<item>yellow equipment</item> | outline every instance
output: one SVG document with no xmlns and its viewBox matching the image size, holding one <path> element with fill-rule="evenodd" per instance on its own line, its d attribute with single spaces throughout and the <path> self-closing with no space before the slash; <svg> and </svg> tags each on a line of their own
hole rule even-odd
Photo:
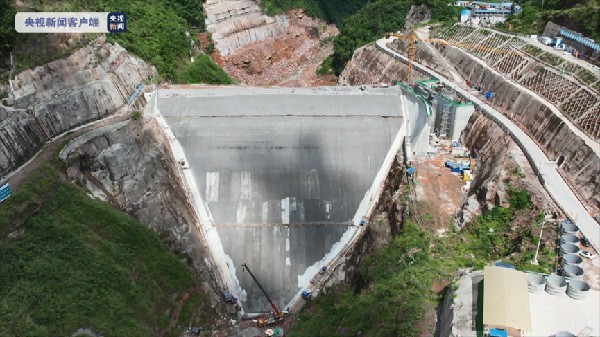
<svg viewBox="0 0 600 337">
<path fill-rule="evenodd" d="M 483 47 L 479 45 L 475 44 L 451 43 L 441 39 L 427 39 L 423 40 L 418 37 L 415 32 L 415 29 L 410 29 L 408 36 L 394 33 L 386 33 L 384 38 L 388 39 L 392 36 L 397 38 L 402 39 L 408 40 L 408 45 L 407 54 L 409 61 L 408 63 L 407 78 L 408 83 L 412 83 L 412 78 L 413 64 L 415 56 L 416 47 L 415 47 L 418 41 L 425 42 L 436 43 L 447 46 L 452 46 L 478 50 L 495 53 L 509 53 L 520 54 L 513 50 L 506 50 Z"/>
</svg>

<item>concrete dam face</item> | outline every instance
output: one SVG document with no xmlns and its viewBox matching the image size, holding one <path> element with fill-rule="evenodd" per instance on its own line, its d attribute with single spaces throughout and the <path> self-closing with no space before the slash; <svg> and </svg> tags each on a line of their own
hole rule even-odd
<svg viewBox="0 0 600 337">
<path fill-rule="evenodd" d="M 400 88 L 362 89 L 352 87 L 322 88 L 230 88 L 177 89 L 159 90 L 157 108 L 183 149 L 201 198 L 211 223 L 217 231 L 224 251 L 230 258 L 241 290 L 239 296 L 246 312 L 270 311 L 270 307 L 259 288 L 240 265 L 246 263 L 278 306 L 283 309 L 313 275 L 314 271 L 322 266 L 319 262 L 353 225 L 359 206 L 370 188 L 404 122 Z"/>
</svg>

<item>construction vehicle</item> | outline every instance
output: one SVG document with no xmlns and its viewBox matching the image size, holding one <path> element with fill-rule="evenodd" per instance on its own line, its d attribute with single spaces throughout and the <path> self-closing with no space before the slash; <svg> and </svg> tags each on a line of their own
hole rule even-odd
<svg viewBox="0 0 600 337">
<path fill-rule="evenodd" d="M 262 286 L 250 270 L 246 263 L 242 264 L 242 265 L 248 272 L 254 281 L 258 286 L 265 296 L 269 302 L 273 310 L 272 316 L 267 318 L 262 318 L 257 320 L 258 326 L 261 327 L 276 324 L 284 319 L 284 315 L 282 311 L 280 311 L 271 299 L 264 288 Z"/>
</svg>

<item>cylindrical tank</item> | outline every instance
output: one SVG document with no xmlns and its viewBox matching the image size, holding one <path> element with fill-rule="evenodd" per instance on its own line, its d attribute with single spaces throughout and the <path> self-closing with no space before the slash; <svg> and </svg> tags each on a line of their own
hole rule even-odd
<svg viewBox="0 0 600 337">
<path fill-rule="evenodd" d="M 551 336 L 552 337 L 577 337 L 572 333 L 564 331 L 560 331 Z"/>
<path fill-rule="evenodd" d="M 581 257 L 575 254 L 567 254 L 563 255 L 562 263 L 563 267 L 567 265 L 573 265 L 580 266 L 583 261 Z"/>
<path fill-rule="evenodd" d="M 543 276 L 539 274 L 529 273 L 528 272 L 526 278 L 527 276 L 528 289 L 530 293 L 539 293 L 543 291 L 546 282 Z"/>
<path fill-rule="evenodd" d="M 567 254 L 578 254 L 580 249 L 575 245 L 573 244 L 565 243 L 567 244 L 561 244 L 560 248 L 560 252 L 563 256 Z"/>
<path fill-rule="evenodd" d="M 561 233 L 564 234 L 568 234 L 577 235 L 579 228 L 578 226 L 569 222 L 567 222 L 563 221 L 561 225 Z"/>
<path fill-rule="evenodd" d="M 567 285 L 565 278 L 557 275 L 550 275 L 546 280 L 545 290 L 550 294 L 555 295 L 559 295 L 563 293 L 565 293 Z"/>
<path fill-rule="evenodd" d="M 561 236 L 561 244 L 569 243 L 571 244 L 575 244 L 575 245 L 579 243 L 579 239 L 577 236 L 570 234 L 565 234 Z"/>
<path fill-rule="evenodd" d="M 585 299 L 588 295 L 590 288 L 590 286 L 585 282 L 581 280 L 570 280 L 568 284 L 567 289 L 566 291 L 568 296 L 574 299 L 581 300 Z"/>
<path fill-rule="evenodd" d="M 582 279 L 584 271 L 581 267 L 574 265 L 567 265 L 563 267 L 564 272 L 564 276 L 577 279 Z"/>
</svg>

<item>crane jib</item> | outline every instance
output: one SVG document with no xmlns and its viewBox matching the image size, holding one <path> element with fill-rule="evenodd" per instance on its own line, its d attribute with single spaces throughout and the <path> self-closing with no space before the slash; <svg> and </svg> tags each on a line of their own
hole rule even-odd
<svg viewBox="0 0 600 337">
<path fill-rule="evenodd" d="M 250 270 L 248 266 L 245 263 L 241 265 L 246 268 L 246 269 L 254 281 L 258 286 L 265 296 L 269 302 L 271 306 L 275 312 L 276 315 L 279 316 L 282 314 L 273 302 L 265 290 Z"/>
</svg>

